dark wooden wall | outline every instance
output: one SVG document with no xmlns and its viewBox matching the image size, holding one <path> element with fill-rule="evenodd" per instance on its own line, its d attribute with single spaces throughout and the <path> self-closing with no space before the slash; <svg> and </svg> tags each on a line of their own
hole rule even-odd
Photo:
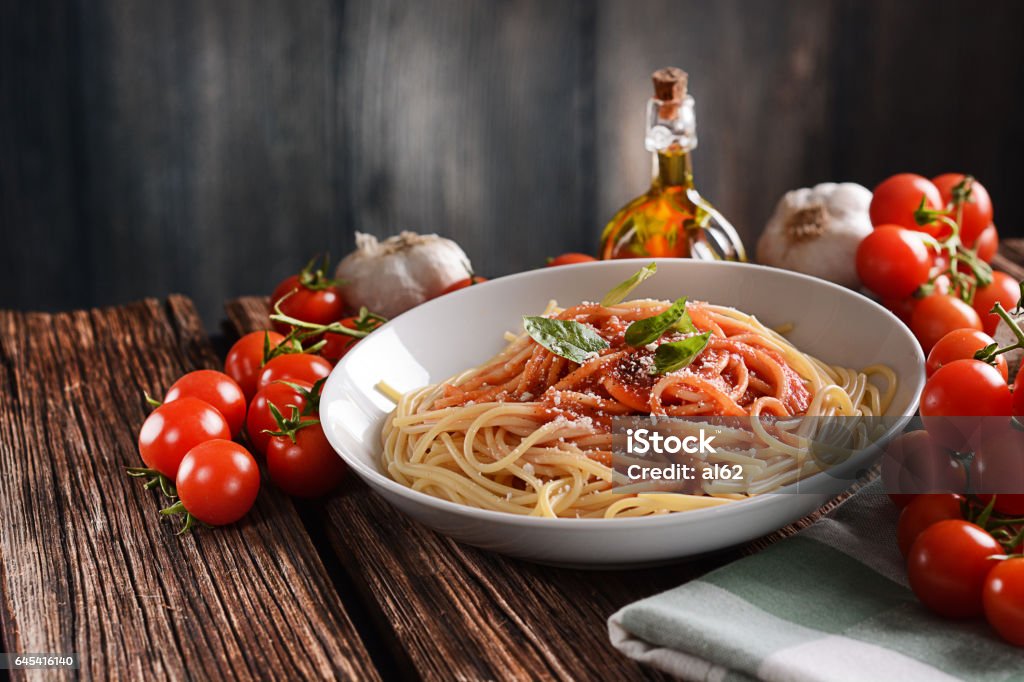
<svg viewBox="0 0 1024 682">
<path fill-rule="evenodd" d="M 781 192 L 831 178 L 873 184 L 893 171 L 972 171 L 990 188 L 1003 234 L 1024 232 L 1021 113 L 1024 109 L 1024 3 L 1008 0 L 705 0 L 582 0 L 259 1 L 3 0 L 0 21 L 0 308 L 61 308 L 113 303 L 174 290 L 194 296 L 208 324 L 219 320 L 221 301 L 232 295 L 263 292 L 315 252 L 347 253 L 356 229 L 384 235 L 403 229 L 440 232 L 461 241 L 481 274 L 496 275 L 539 265 L 550 253 L 595 249 L 599 230 L 618 205 L 645 188 L 649 166 L 642 144 L 642 113 L 651 69 L 672 63 L 690 71 L 701 140 L 695 163 L 699 186 L 752 242 Z"/>
</svg>

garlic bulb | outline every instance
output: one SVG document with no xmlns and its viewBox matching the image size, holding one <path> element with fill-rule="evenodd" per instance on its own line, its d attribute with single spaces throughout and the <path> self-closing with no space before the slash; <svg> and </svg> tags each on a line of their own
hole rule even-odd
<svg viewBox="0 0 1024 682">
<path fill-rule="evenodd" d="M 391 318 L 439 294 L 450 285 L 469 276 L 471 265 L 464 251 L 454 242 L 434 234 L 424 235 L 406 231 L 380 242 L 372 235 L 356 232 L 356 250 L 345 258 L 338 266 L 336 276 L 344 281 L 343 295 L 350 306 L 356 308 L 363 306 L 380 315 Z"/>
<path fill-rule="evenodd" d="M 808 274 L 852 288 L 858 288 L 860 284 L 856 269 L 855 257 L 859 242 L 873 230 L 868 211 L 873 193 L 857 183 L 823 183 L 811 188 L 804 188 L 788 192 L 781 198 L 757 245 L 757 260 L 762 264 Z"/>
</svg>

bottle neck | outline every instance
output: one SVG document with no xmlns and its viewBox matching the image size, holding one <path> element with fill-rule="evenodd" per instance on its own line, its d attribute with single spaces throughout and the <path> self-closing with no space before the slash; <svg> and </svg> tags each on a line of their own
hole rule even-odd
<svg viewBox="0 0 1024 682">
<path fill-rule="evenodd" d="M 691 158 L 689 150 L 676 147 L 657 151 L 653 153 L 652 164 L 653 173 L 652 186 L 662 189 L 673 187 L 693 188 L 694 184 Z"/>
<path fill-rule="evenodd" d="M 645 147 L 653 153 L 653 188 L 686 187 L 693 188 L 693 175 L 690 155 L 697 145 L 696 125 L 693 98 L 687 94 L 681 101 L 667 103 L 657 99 L 648 99 Z"/>
</svg>

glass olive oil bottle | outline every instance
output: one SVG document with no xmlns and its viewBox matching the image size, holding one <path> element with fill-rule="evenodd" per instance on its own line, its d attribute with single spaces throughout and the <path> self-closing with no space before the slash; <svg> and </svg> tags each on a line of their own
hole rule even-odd
<svg viewBox="0 0 1024 682">
<path fill-rule="evenodd" d="M 687 74 L 679 68 L 669 67 L 652 73 L 655 96 L 648 101 L 645 146 L 653 155 L 653 180 L 649 190 L 620 209 L 606 226 L 602 235 L 601 257 L 605 259 L 644 257 L 684 257 L 746 261 L 746 251 L 734 228 L 695 188 L 690 154 L 697 146 L 694 100 L 687 92 Z"/>
</svg>

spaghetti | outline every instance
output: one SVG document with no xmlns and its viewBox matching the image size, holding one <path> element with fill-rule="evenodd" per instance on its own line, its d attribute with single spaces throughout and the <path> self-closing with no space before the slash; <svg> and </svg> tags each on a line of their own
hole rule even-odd
<svg viewBox="0 0 1024 682">
<path fill-rule="evenodd" d="M 672 305 L 666 301 L 634 300 L 607 306 L 588 302 L 563 310 L 550 303 L 544 317 L 580 323 L 597 333 L 608 346 L 577 363 L 549 349 L 527 334 L 509 335 L 508 346 L 490 361 L 447 380 L 403 395 L 383 427 L 383 467 L 394 480 L 413 489 L 454 502 L 490 510 L 547 517 L 628 517 L 694 509 L 723 504 L 774 489 L 819 470 L 819 462 L 808 456 L 806 434 L 771 425 L 799 416 L 871 416 L 884 414 L 895 393 L 897 378 L 889 367 L 872 366 L 859 371 L 830 366 L 799 351 L 781 335 L 736 309 L 702 303 L 685 303 L 685 309 L 697 333 L 707 333 L 707 343 L 687 366 L 660 374 L 652 370 L 659 345 L 695 336 L 673 328 L 649 344 L 633 348 L 624 340 L 630 324 L 662 314 Z M 740 465 L 747 476 L 743 485 L 722 481 L 703 482 L 693 494 L 623 493 L 613 467 L 611 419 L 630 415 L 754 417 L 742 446 L 707 455 L 706 465 L 717 461 Z"/>
</svg>

